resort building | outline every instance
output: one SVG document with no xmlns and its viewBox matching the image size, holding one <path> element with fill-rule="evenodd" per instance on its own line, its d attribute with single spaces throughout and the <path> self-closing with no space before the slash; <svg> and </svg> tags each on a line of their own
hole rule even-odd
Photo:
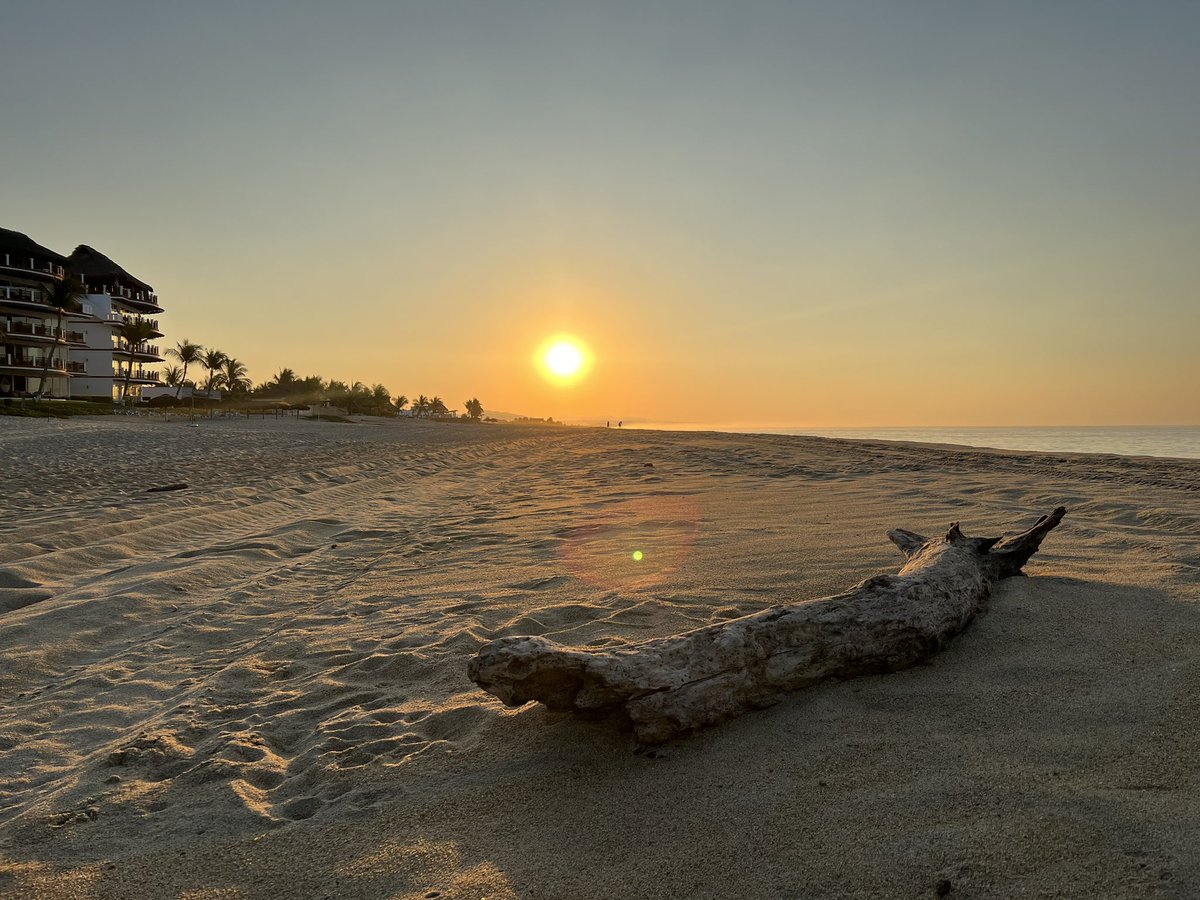
<svg viewBox="0 0 1200 900">
<path fill-rule="evenodd" d="M 67 258 L 38 244 L 22 233 L 0 228 L 0 397 L 41 392 L 59 397 L 67 396 L 69 376 L 73 374 L 68 343 L 82 346 L 83 334 L 66 327 L 58 329 L 58 313 L 48 303 L 45 292 L 66 275 Z M 47 377 L 46 391 L 42 391 L 41 378 L 44 370 Z"/>
<path fill-rule="evenodd" d="M 152 316 L 163 311 L 151 286 L 131 275 L 105 255 L 86 245 L 79 245 L 68 259 L 68 268 L 84 284 L 87 296 L 82 302 L 84 318 L 80 325 L 83 335 L 83 347 L 71 352 L 71 360 L 82 363 L 82 370 L 74 373 L 71 383 L 71 397 L 79 399 L 121 399 L 127 389 L 130 398 L 139 398 L 142 386 L 159 384 L 159 372 L 148 369 L 146 365 L 163 361 L 159 345 L 147 342 L 131 345 L 121 336 L 122 325 L 142 320 L 150 325 L 149 333 L 152 340 L 162 336 L 158 320 Z"/>
<path fill-rule="evenodd" d="M 153 288 L 89 246 L 81 245 L 68 258 L 42 246 L 20 232 L 0 230 L 0 397 L 39 393 L 58 398 L 119 400 L 126 394 L 136 400 L 143 386 L 160 384 L 159 373 L 147 367 L 163 360 L 155 339 L 162 336 L 156 314 L 163 312 Z M 59 313 L 47 302 L 47 290 L 71 273 L 83 284 L 85 293 L 79 310 L 66 314 L 61 330 L 58 325 Z M 148 339 L 131 345 L 122 335 L 123 325 L 139 321 L 146 321 Z M 50 359 L 46 389 L 42 390 L 41 375 L 48 355 Z"/>
</svg>

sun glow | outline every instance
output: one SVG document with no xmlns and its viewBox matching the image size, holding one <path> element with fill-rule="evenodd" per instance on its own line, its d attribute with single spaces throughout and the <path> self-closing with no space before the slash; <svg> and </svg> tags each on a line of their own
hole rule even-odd
<svg viewBox="0 0 1200 900">
<path fill-rule="evenodd" d="M 589 350 L 580 340 L 570 335 L 556 335 L 543 342 L 535 356 L 535 361 L 544 376 L 551 381 L 563 385 L 573 384 L 586 375 L 591 366 L 592 358 Z"/>
</svg>

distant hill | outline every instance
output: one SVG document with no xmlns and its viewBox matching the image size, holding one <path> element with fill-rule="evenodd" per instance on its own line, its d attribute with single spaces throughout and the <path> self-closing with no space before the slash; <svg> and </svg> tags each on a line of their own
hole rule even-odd
<svg viewBox="0 0 1200 900">
<path fill-rule="evenodd" d="M 494 418 L 501 421 L 510 421 L 516 419 L 525 417 L 524 414 L 513 413 L 511 412 L 485 409 L 483 414 L 485 418 Z"/>
</svg>

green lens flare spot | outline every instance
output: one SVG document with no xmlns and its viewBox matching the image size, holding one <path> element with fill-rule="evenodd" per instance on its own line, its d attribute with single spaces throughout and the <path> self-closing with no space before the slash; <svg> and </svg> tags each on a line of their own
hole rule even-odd
<svg viewBox="0 0 1200 900">
<path fill-rule="evenodd" d="M 644 553 L 640 550 L 635 550 L 632 554 L 632 559 L 636 562 L 642 561 L 644 557 Z"/>
</svg>

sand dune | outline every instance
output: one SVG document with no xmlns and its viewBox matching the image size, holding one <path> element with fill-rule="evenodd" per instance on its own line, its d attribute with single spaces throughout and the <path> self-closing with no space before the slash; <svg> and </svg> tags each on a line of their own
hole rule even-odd
<svg viewBox="0 0 1200 900">
<path fill-rule="evenodd" d="M 929 896 L 946 879 L 957 896 L 1069 895 L 1184 896 L 1200 893 L 1200 775 L 1193 762 L 1200 747 L 1200 462 L 1045 455 L 785 437 L 432 425 L 209 421 L 197 427 L 140 420 L 0 421 L 0 892 L 6 896 L 354 897 Z M 465 679 L 465 661 L 482 642 L 507 634 L 546 634 L 566 643 L 599 646 L 666 634 L 784 602 L 831 593 L 900 562 L 884 535 L 894 525 L 931 533 L 958 519 L 976 533 L 1019 524 L 1061 503 L 1071 510 L 1023 578 L 1005 583 L 985 616 L 928 667 L 804 691 L 773 708 L 646 754 L 610 724 L 573 722 L 535 707 L 508 711 Z M 146 494 L 146 488 L 181 482 L 188 490 Z"/>
</svg>

